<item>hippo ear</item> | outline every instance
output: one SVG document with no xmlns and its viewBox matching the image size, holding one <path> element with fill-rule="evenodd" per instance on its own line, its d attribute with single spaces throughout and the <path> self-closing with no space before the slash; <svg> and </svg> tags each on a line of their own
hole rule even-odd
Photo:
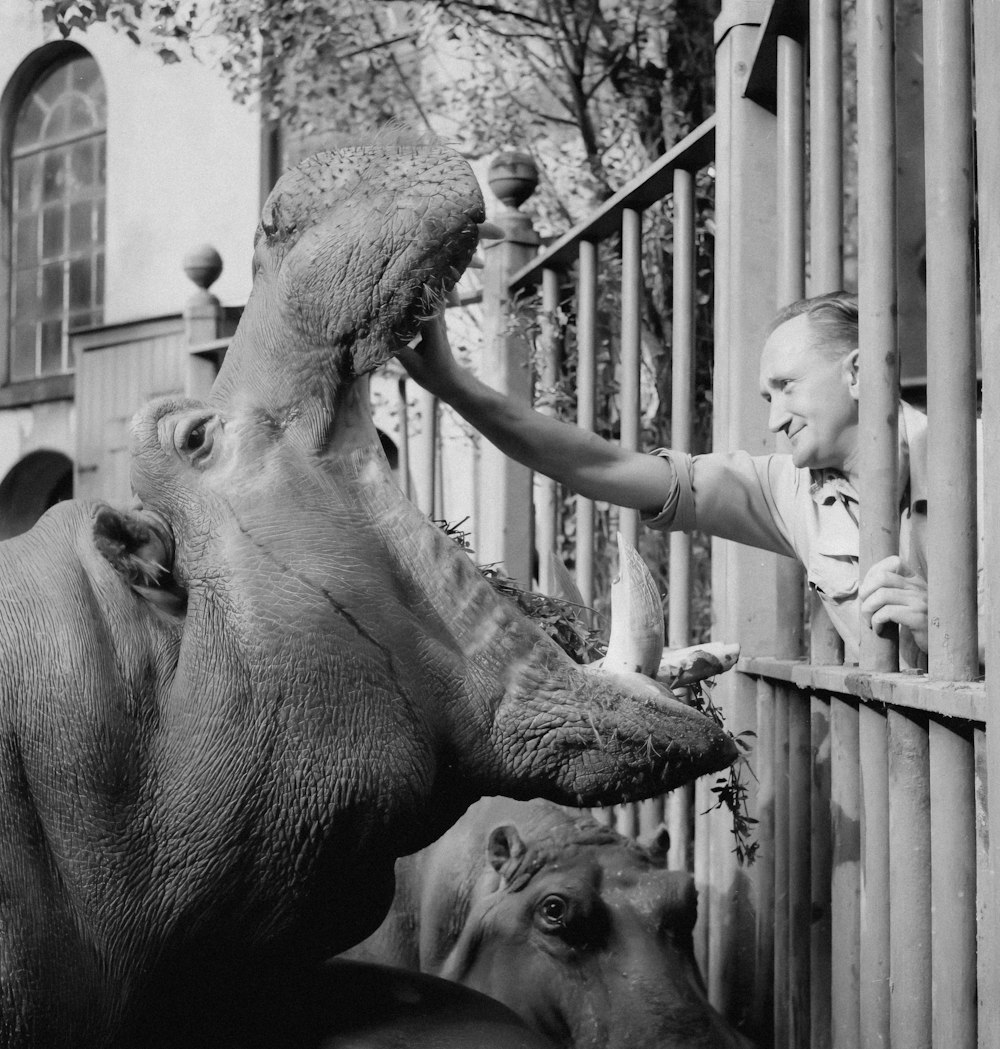
<svg viewBox="0 0 1000 1049">
<path fill-rule="evenodd" d="M 183 615 L 186 608 L 186 595 L 172 573 L 173 541 L 164 521 L 146 512 L 123 512 L 105 506 L 98 509 L 94 525 L 94 541 L 99 552 L 131 588 L 159 613 L 175 618 Z"/>
<path fill-rule="evenodd" d="M 639 837 L 638 843 L 650 856 L 653 861 L 660 865 L 665 865 L 670 845 L 670 836 L 669 829 L 664 823 L 660 823 L 657 828 L 648 834 Z"/>
<path fill-rule="evenodd" d="M 505 867 L 510 863 L 519 861 L 525 852 L 525 846 L 515 827 L 511 825 L 504 825 L 495 828 L 491 833 L 487 845 L 487 856 L 491 865 L 497 872 L 502 874 Z"/>
</svg>

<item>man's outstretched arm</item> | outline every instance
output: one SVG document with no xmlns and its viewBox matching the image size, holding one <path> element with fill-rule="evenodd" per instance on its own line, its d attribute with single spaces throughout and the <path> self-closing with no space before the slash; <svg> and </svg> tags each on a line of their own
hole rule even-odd
<svg viewBox="0 0 1000 1049">
<path fill-rule="evenodd" d="M 672 491 L 675 481 L 670 462 L 659 456 L 624 450 L 617 445 L 571 424 L 556 420 L 488 387 L 454 359 L 447 338 L 443 316 L 439 314 L 423 324 L 420 343 L 398 355 L 411 378 L 448 405 L 509 457 L 587 497 L 657 514 Z"/>
</svg>

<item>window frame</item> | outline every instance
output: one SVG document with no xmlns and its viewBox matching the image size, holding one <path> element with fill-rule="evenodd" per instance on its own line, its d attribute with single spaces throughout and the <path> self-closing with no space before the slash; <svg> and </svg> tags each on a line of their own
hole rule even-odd
<svg viewBox="0 0 1000 1049">
<path fill-rule="evenodd" d="M 10 78 L 0 98 L 0 408 L 73 398 L 75 389 L 74 372 L 64 373 L 14 382 L 10 380 L 11 349 L 13 233 L 13 135 L 17 117 L 28 96 L 48 70 L 75 58 L 95 58 L 87 49 L 72 41 L 55 41 L 37 49 L 25 58 Z"/>
</svg>

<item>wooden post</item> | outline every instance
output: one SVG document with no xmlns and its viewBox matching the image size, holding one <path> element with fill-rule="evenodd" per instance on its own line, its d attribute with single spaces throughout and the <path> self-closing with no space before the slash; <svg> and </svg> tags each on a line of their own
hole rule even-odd
<svg viewBox="0 0 1000 1049">
<path fill-rule="evenodd" d="M 487 181 L 503 207 L 492 221 L 504 231 L 505 240 L 488 243 L 483 250 L 484 359 L 480 371 L 484 383 L 528 404 L 532 399 L 532 379 L 529 341 L 515 324 L 514 308 L 509 289 L 510 276 L 534 258 L 540 240 L 528 216 L 518 210 L 537 185 L 537 170 L 531 157 L 523 153 L 502 153 L 491 162 Z M 483 564 L 500 563 L 508 575 L 525 588 L 531 587 L 532 503 L 532 472 L 484 441 L 480 462 L 479 489 L 483 506 L 490 507 L 490 513 L 482 513 L 477 532 L 477 559 Z"/>
</svg>

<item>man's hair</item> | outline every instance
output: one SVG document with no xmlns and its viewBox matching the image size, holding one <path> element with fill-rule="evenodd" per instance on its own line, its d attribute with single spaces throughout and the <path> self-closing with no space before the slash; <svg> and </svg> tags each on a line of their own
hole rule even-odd
<svg viewBox="0 0 1000 1049">
<path fill-rule="evenodd" d="M 842 290 L 810 298 L 800 299 L 784 307 L 769 325 L 768 336 L 782 324 L 800 315 L 808 315 L 813 346 L 827 357 L 838 359 L 857 347 L 859 326 L 857 295 Z"/>
</svg>

